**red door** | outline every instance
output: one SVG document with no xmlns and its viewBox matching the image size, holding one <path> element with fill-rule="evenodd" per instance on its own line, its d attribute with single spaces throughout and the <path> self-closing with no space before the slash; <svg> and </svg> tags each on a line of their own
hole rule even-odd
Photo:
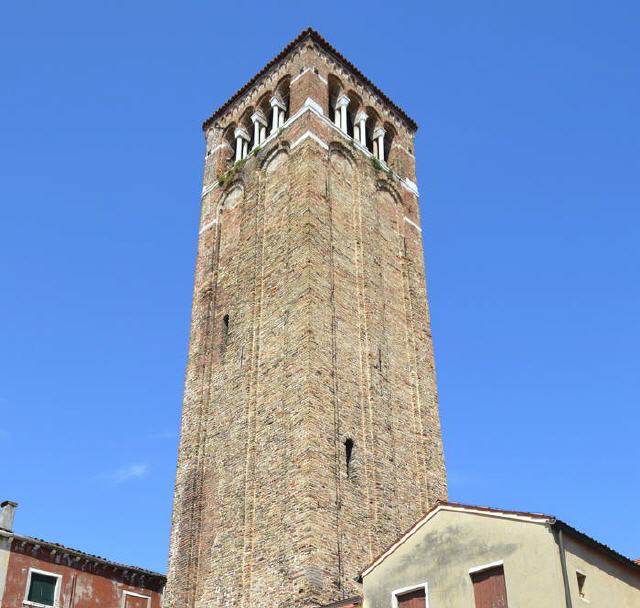
<svg viewBox="0 0 640 608">
<path fill-rule="evenodd" d="M 475 601 L 476 608 L 508 608 L 504 571 L 502 566 L 498 566 L 471 575 L 474 589 Z"/>
<path fill-rule="evenodd" d="M 425 589 L 421 588 L 413 591 L 397 595 L 398 608 L 425 608 L 426 604 L 425 593 Z"/>
</svg>

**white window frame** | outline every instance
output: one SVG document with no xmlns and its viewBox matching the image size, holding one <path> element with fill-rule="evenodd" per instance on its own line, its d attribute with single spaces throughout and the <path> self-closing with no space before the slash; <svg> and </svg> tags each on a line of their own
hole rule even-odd
<svg viewBox="0 0 640 608">
<path fill-rule="evenodd" d="M 469 576 L 476 574 L 483 571 L 502 566 L 504 571 L 504 560 L 499 560 L 494 562 L 475 567 L 470 568 L 468 571 Z M 505 575 L 505 582 L 506 580 L 506 573 Z"/>
<path fill-rule="evenodd" d="M 151 604 L 151 596 L 141 594 L 125 590 L 123 590 L 121 608 L 126 608 L 126 602 L 127 596 L 130 596 L 145 599 L 147 600 L 147 608 L 150 608 Z"/>
<path fill-rule="evenodd" d="M 425 597 L 425 608 L 429 608 L 428 582 L 424 582 L 419 584 L 401 588 L 391 591 L 391 608 L 398 608 L 398 596 L 415 590 L 424 589 Z"/>
<path fill-rule="evenodd" d="M 49 605 L 28 600 L 32 576 L 33 573 L 41 574 L 47 576 L 57 578 L 54 593 L 54 600 L 53 607 L 58 608 L 60 604 L 59 600 L 61 589 L 61 583 L 63 575 L 48 571 L 46 571 L 34 568 L 29 568 L 25 593 L 23 601 L 23 605 L 41 608 L 50 608 Z"/>
</svg>

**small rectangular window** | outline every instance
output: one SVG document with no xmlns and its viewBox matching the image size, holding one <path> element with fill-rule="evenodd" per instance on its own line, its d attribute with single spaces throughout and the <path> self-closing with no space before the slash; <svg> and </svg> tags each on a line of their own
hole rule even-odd
<svg viewBox="0 0 640 608">
<path fill-rule="evenodd" d="M 586 575 L 580 571 L 576 571 L 577 580 L 579 595 L 582 598 L 586 598 Z"/>
<path fill-rule="evenodd" d="M 473 585 L 476 608 L 508 608 L 506 586 L 503 566 L 501 565 L 474 572 L 470 574 Z"/>
<path fill-rule="evenodd" d="M 28 601 L 43 605 L 50 606 L 54 606 L 56 588 L 58 577 L 45 574 L 38 572 L 32 571 L 30 577 L 29 588 L 27 596 Z"/>
</svg>

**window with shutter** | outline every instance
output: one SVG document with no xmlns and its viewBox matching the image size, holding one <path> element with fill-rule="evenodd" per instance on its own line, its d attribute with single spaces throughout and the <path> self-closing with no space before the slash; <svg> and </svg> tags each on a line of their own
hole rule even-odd
<svg viewBox="0 0 640 608">
<path fill-rule="evenodd" d="M 56 586 L 58 581 L 58 577 L 32 571 L 31 573 L 28 593 L 27 598 L 28 601 L 48 606 L 54 606 Z"/>
<path fill-rule="evenodd" d="M 508 608 L 505 579 L 503 565 L 498 566 L 472 573 L 471 578 L 473 583 L 475 602 L 476 608 Z"/>
<path fill-rule="evenodd" d="M 421 588 L 401 593 L 397 593 L 396 596 L 397 608 L 426 608 L 426 592 L 425 587 L 419 587 Z"/>
</svg>

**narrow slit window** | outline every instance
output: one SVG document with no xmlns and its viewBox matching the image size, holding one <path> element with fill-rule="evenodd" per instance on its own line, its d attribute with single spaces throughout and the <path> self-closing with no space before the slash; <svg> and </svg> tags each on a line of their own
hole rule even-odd
<svg viewBox="0 0 640 608">
<path fill-rule="evenodd" d="M 586 593 L 585 589 L 586 585 L 586 575 L 579 571 L 576 572 L 579 595 L 582 598 L 586 598 Z"/>
<path fill-rule="evenodd" d="M 220 346 L 221 352 L 224 352 L 226 348 L 228 340 L 230 323 L 228 314 L 225 314 L 222 321 L 221 335 L 221 339 Z"/>
<path fill-rule="evenodd" d="M 346 470 L 347 478 L 350 479 L 353 477 L 353 462 L 354 442 L 350 437 L 345 440 L 345 454 Z"/>
</svg>

